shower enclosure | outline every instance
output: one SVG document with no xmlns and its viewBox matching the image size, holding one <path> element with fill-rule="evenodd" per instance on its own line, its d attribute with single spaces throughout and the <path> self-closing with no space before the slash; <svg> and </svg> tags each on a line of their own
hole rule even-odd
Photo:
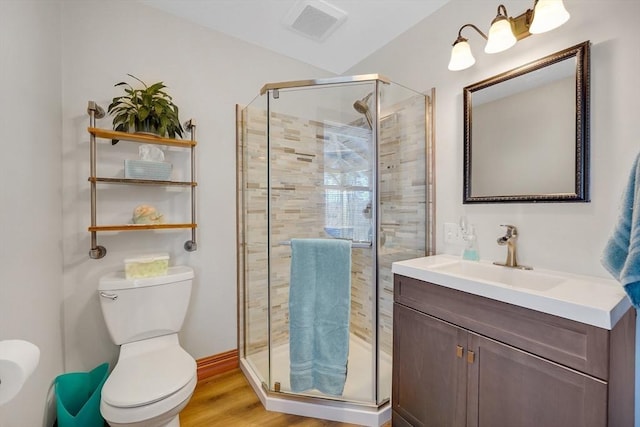
<svg viewBox="0 0 640 427">
<path fill-rule="evenodd" d="M 241 367 L 267 409 L 367 425 L 378 425 L 388 420 L 391 384 L 393 281 L 391 270 L 392 262 L 431 254 L 433 246 L 433 149 L 431 129 L 434 91 L 422 94 L 397 84 L 380 75 L 357 76 L 267 84 L 249 106 L 237 109 L 237 137 L 239 350 Z M 325 395 L 313 389 L 301 393 L 291 391 L 289 379 L 289 280 L 291 264 L 291 241 L 295 238 L 348 239 L 351 243 L 351 270 L 350 335 L 347 379 L 342 396 Z"/>
</svg>

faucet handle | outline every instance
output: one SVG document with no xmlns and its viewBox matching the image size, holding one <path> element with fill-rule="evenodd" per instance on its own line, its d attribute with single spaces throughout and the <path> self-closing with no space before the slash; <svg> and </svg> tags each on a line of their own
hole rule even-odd
<svg viewBox="0 0 640 427">
<path fill-rule="evenodd" d="M 513 236 L 517 235 L 517 230 L 516 226 L 507 224 L 501 224 L 502 227 L 506 227 L 507 229 L 506 233 L 510 236 L 513 235 Z"/>
</svg>

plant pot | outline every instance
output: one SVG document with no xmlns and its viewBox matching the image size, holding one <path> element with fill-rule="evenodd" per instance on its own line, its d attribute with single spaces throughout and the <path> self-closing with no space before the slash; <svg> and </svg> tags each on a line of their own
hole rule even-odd
<svg viewBox="0 0 640 427">
<path fill-rule="evenodd" d="M 172 102 L 172 98 L 163 90 L 166 86 L 160 81 L 149 86 L 133 75 L 128 74 L 144 86 L 140 89 L 136 89 L 125 82 L 118 83 L 114 86 L 125 86 L 125 95 L 115 97 L 108 108 L 108 113 L 113 115 L 113 127 L 115 131 L 141 133 L 149 134 L 171 138 L 182 137 L 184 131 L 178 117 L 178 107 Z M 112 138 L 112 144 L 116 144 L 118 140 Z"/>
<path fill-rule="evenodd" d="M 160 134 L 155 126 L 149 123 L 143 122 L 144 123 L 140 123 L 136 124 L 135 131 L 134 133 L 138 134 L 151 135 L 160 137 L 164 136 Z"/>
</svg>

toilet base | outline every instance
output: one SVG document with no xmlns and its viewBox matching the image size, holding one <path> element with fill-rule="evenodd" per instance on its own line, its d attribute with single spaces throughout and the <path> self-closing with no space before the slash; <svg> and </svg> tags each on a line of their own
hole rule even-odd
<svg viewBox="0 0 640 427">
<path fill-rule="evenodd" d="M 180 424 L 179 417 L 177 414 L 175 417 L 166 424 L 162 426 L 158 426 L 161 427 L 180 427 Z"/>
</svg>

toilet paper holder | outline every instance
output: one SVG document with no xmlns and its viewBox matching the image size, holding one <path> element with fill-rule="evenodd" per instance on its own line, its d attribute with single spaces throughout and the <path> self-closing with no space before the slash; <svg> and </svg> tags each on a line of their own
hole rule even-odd
<svg viewBox="0 0 640 427">
<path fill-rule="evenodd" d="M 40 351 L 37 346 L 27 341 L 17 340 L 6 340 L 0 341 L 0 406 L 10 401 L 16 396 L 39 363 Z"/>
</svg>

